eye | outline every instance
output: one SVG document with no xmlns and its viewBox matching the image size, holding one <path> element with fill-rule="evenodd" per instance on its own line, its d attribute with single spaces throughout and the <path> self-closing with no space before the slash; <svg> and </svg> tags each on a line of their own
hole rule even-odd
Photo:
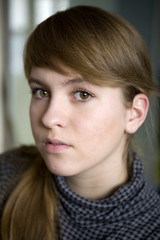
<svg viewBox="0 0 160 240">
<path fill-rule="evenodd" d="M 33 95 L 37 98 L 45 98 L 49 97 L 49 92 L 47 90 L 43 89 L 36 88 L 31 90 L 32 95 Z"/>
<path fill-rule="evenodd" d="M 93 94 L 85 90 L 79 90 L 81 89 L 77 90 L 74 92 L 74 99 L 82 101 L 88 100 L 92 97 L 94 97 Z"/>
</svg>

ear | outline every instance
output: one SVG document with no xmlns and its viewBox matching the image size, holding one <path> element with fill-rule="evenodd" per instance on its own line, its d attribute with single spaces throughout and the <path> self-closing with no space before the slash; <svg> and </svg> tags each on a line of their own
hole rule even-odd
<svg viewBox="0 0 160 240">
<path fill-rule="evenodd" d="M 132 105 L 128 110 L 127 120 L 125 128 L 125 132 L 131 134 L 135 133 L 141 125 L 142 125 L 146 118 L 148 111 L 149 106 L 149 102 L 148 97 L 144 94 L 137 94 L 134 98 L 132 104 Z"/>
</svg>

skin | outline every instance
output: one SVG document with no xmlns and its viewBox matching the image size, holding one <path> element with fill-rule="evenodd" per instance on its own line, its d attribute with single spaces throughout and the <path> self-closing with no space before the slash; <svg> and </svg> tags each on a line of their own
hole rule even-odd
<svg viewBox="0 0 160 240">
<path fill-rule="evenodd" d="M 70 74 L 66 76 L 49 69 L 34 67 L 31 72 L 29 83 L 32 93 L 32 97 L 30 107 L 30 118 L 33 135 L 37 146 L 49 170 L 56 175 L 61 175 L 66 177 L 66 181 L 73 191 L 86 198 L 93 200 L 101 199 L 112 194 L 117 188 L 128 180 L 127 166 L 127 162 L 123 155 L 126 138 L 126 133 L 130 131 L 133 132 L 133 119 L 131 120 L 131 116 L 135 115 L 135 108 L 133 113 L 130 109 L 126 109 L 123 103 L 121 88 L 100 87 L 87 82 L 81 77 L 70 71 Z"/>
</svg>

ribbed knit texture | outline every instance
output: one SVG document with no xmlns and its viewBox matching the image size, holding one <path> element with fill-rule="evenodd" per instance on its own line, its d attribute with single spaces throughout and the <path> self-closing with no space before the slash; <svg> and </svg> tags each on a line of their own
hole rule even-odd
<svg viewBox="0 0 160 240">
<path fill-rule="evenodd" d="M 132 173 L 132 175 L 129 182 L 120 188 L 110 197 L 104 200 L 98 201 L 92 201 L 85 199 L 71 191 L 71 189 L 66 185 L 65 178 L 58 176 L 54 177 L 56 183 L 57 191 L 59 198 L 59 207 L 61 226 L 61 240 L 141 240 L 160 240 L 160 197 L 149 185 L 143 173 L 143 166 L 139 158 L 135 156 Z M 24 171 L 29 163 L 28 159 L 34 159 L 38 153 L 35 148 L 25 148 L 25 147 L 3 154 L 0 158 L 0 218 L 5 203 L 9 195 L 16 184 L 16 177 Z"/>
</svg>

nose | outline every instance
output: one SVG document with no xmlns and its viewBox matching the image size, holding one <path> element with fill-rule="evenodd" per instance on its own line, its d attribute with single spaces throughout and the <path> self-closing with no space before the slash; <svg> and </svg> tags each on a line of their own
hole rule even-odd
<svg viewBox="0 0 160 240">
<path fill-rule="evenodd" d="M 55 101 L 54 99 L 49 101 L 47 106 L 42 116 L 41 120 L 43 125 L 46 127 L 51 129 L 57 126 L 62 128 L 66 126 L 67 122 L 67 108 L 64 100 L 57 100 Z"/>
</svg>

